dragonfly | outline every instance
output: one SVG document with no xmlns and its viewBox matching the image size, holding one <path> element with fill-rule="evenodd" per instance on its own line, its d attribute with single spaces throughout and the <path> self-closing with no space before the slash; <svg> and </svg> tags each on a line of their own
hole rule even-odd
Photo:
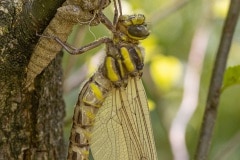
<svg viewBox="0 0 240 160">
<path fill-rule="evenodd" d="M 95 160 L 158 160 L 150 119 L 147 98 L 141 79 L 143 73 L 144 61 L 144 53 L 143 48 L 139 45 L 139 41 L 146 39 L 149 35 L 149 31 L 144 15 L 140 14 L 128 15 L 123 15 L 120 0 L 113 0 L 115 11 L 112 23 L 99 9 L 97 16 L 101 22 L 111 31 L 113 37 L 103 37 L 91 43 L 80 48 L 75 48 L 64 42 L 59 37 L 51 37 L 57 42 L 69 53 L 74 55 L 81 54 L 105 43 L 106 51 L 106 55 L 103 62 L 95 73 L 82 86 L 74 112 L 67 159 L 70 160 L 89 160 L 90 149 Z M 105 4 L 103 0 L 100 5 Z"/>
</svg>

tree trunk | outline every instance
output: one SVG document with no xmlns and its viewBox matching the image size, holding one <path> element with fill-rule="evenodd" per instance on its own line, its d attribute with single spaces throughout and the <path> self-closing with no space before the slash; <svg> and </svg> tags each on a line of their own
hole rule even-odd
<svg viewBox="0 0 240 160">
<path fill-rule="evenodd" d="M 23 159 L 55 159 L 59 160 L 64 159 L 66 153 L 63 138 L 63 130 L 64 104 L 62 96 L 62 77 L 61 60 L 62 54 L 59 54 L 51 63 L 35 80 L 35 90 L 28 92 L 23 91 L 24 85 L 24 81 L 26 74 L 26 67 L 29 61 L 30 57 L 38 38 L 36 32 L 41 34 L 64 0 L 52 1 L 54 0 L 39 0 L 35 1 L 31 0 L 1 0 L 0 3 L 0 160 Z"/>
</svg>

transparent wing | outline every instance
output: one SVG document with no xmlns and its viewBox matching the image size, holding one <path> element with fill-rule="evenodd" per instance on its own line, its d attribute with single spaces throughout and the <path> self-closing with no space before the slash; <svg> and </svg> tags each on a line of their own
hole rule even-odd
<svg viewBox="0 0 240 160">
<path fill-rule="evenodd" d="M 93 128 L 91 141 L 90 146 L 91 150 L 93 154 L 94 160 L 157 160 L 157 157 L 154 140 L 152 132 L 148 106 L 147 99 L 141 80 L 138 78 L 129 78 L 128 82 L 128 86 L 124 88 L 113 89 L 113 90 L 106 99 L 102 106 L 97 113 L 95 123 Z"/>
</svg>

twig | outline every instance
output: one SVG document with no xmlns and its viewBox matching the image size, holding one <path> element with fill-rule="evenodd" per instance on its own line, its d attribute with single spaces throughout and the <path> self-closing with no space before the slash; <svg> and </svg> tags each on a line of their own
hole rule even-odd
<svg viewBox="0 0 240 160">
<path fill-rule="evenodd" d="M 215 122 L 217 116 L 217 112 L 220 94 L 221 85 L 222 85 L 223 76 L 229 51 L 231 44 L 233 35 L 237 21 L 239 16 L 240 8 L 240 0 L 231 0 L 231 1 L 227 17 L 224 26 L 223 30 L 220 44 L 218 50 L 212 75 L 211 82 L 208 94 L 207 102 L 202 125 L 201 130 L 199 141 L 196 152 L 195 157 L 196 160 L 205 160 L 207 157 L 209 150 L 211 142 L 212 134 Z"/>
</svg>

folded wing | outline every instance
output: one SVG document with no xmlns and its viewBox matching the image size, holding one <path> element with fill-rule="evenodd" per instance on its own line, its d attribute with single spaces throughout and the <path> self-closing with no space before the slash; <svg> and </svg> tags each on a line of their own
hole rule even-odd
<svg viewBox="0 0 240 160">
<path fill-rule="evenodd" d="M 99 110 L 96 116 L 95 123 L 93 128 L 90 146 L 94 159 L 95 160 L 157 160 L 157 156 L 155 146 L 151 125 L 149 114 L 149 110 L 148 106 L 147 99 L 141 79 L 137 77 L 132 77 L 128 79 L 128 84 L 126 88 L 114 88 L 105 101 L 102 106 Z"/>
</svg>

